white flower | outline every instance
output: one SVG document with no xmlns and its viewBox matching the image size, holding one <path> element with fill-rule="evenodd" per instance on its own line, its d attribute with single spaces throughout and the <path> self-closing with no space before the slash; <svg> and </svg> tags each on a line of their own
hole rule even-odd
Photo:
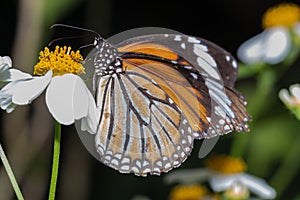
<svg viewBox="0 0 300 200">
<path fill-rule="evenodd" d="M 67 125 L 74 123 L 74 121 L 85 117 L 90 119 L 85 123 L 91 123 L 84 129 L 92 128 L 87 131 L 94 133 L 97 121 L 96 115 L 98 117 L 96 106 L 92 95 L 81 78 L 79 76 L 72 74 L 66 74 L 59 76 L 52 77 L 52 71 L 50 70 L 43 76 L 32 76 L 29 74 L 24 73 L 24 79 L 20 78 L 16 80 L 13 80 L 0 90 L 0 107 L 10 113 L 16 105 L 26 105 L 31 103 L 35 99 L 44 91 L 46 90 L 46 103 L 50 112 L 57 121 L 62 124 Z"/>
<path fill-rule="evenodd" d="M 279 93 L 279 97 L 283 102 L 286 106 L 288 108 L 294 113 L 296 117 L 300 120 L 300 84 L 294 84 L 289 87 L 289 91 L 285 89 L 282 89 Z"/>
<path fill-rule="evenodd" d="M 238 50 L 237 55 L 239 59 L 243 62 L 247 64 L 262 62 L 272 64 L 276 64 L 282 61 L 288 54 L 291 49 L 292 45 L 291 37 L 288 30 L 284 27 L 273 27 L 275 28 L 270 28 L 248 40 L 241 45 Z"/>
<path fill-rule="evenodd" d="M 265 29 L 263 32 L 251 38 L 242 44 L 239 48 L 237 54 L 239 59 L 243 62 L 247 64 L 257 63 L 262 62 L 262 63 L 275 64 L 279 63 L 284 60 L 291 50 L 293 45 L 291 31 L 297 34 L 300 36 L 300 26 L 299 22 L 300 16 L 300 9 L 298 5 L 291 3 L 283 3 L 276 6 L 269 8 L 266 12 L 263 17 L 263 26 Z"/>
<path fill-rule="evenodd" d="M 244 172 L 246 168 L 245 163 L 240 159 L 228 156 L 216 156 L 207 160 L 205 168 L 195 169 L 179 170 L 172 172 L 165 176 L 165 182 L 170 183 L 179 182 L 183 184 L 193 184 L 199 182 L 203 182 L 208 181 L 213 191 L 217 192 L 221 192 L 231 190 L 237 190 L 243 188 L 259 196 L 264 199 L 271 199 L 275 198 L 276 194 L 275 190 L 271 187 L 262 179 L 255 177 Z"/>
<path fill-rule="evenodd" d="M 77 120 L 81 119 L 81 127 L 84 132 L 86 130 L 91 133 L 95 133 L 97 126 L 99 114 L 93 97 L 83 80 L 77 75 L 70 73 L 65 73 L 61 75 L 53 76 L 53 70 L 49 70 L 43 76 L 33 76 L 15 69 L 10 69 L 13 75 L 8 78 L 11 81 L 0 90 L 0 107 L 8 112 L 8 113 L 13 111 L 16 105 L 28 105 L 42 93 L 46 90 L 46 103 L 48 108 L 54 119 L 60 123 L 60 124 L 69 125 L 73 123 Z M 64 53 L 62 48 L 61 51 L 57 50 L 60 54 Z M 65 63 L 60 61 L 59 60 L 58 64 Z M 43 67 L 48 63 L 42 63 Z M 58 69 L 54 69 L 58 75 Z M 66 67 L 62 66 L 64 71 Z M 57 55 L 52 55 L 53 51 L 50 57 Z M 63 54 L 68 56 L 70 54 Z M 44 69 L 37 69 L 42 71 Z M 54 60 L 58 60 L 55 57 Z"/>
<path fill-rule="evenodd" d="M 256 177 L 253 176 L 246 173 L 241 173 L 239 174 L 226 175 L 218 174 L 212 175 L 209 180 L 210 185 L 215 192 L 220 192 L 225 191 L 233 187 L 237 184 L 239 184 L 243 186 L 253 193 L 259 196 L 264 199 L 273 199 L 276 197 L 276 193 L 274 189 L 267 184 L 263 179 Z"/>
<path fill-rule="evenodd" d="M 170 183 L 179 182 L 185 184 L 189 184 L 197 182 L 203 182 L 208 181 L 212 189 L 216 192 L 220 192 L 225 191 L 233 187 L 238 183 L 243 185 L 245 187 L 250 191 L 264 199 L 274 199 L 276 195 L 275 190 L 271 187 L 262 179 L 253 176 L 246 173 L 226 174 L 219 173 L 215 171 L 211 170 L 207 168 L 203 168 L 201 169 L 179 170 L 172 172 L 165 176 L 165 182 Z"/>
<path fill-rule="evenodd" d="M 3 84 L 11 81 L 14 80 L 29 78 L 31 76 L 26 74 L 18 70 L 10 68 L 12 67 L 12 61 L 10 57 L 8 56 L 1 57 L 0 55 L 0 84 Z"/>
<path fill-rule="evenodd" d="M 289 87 L 290 92 L 290 94 L 288 90 L 284 89 L 283 89 L 279 92 L 279 96 L 280 98 L 286 105 L 291 106 L 296 106 L 300 107 L 300 84 L 294 84 Z"/>
</svg>

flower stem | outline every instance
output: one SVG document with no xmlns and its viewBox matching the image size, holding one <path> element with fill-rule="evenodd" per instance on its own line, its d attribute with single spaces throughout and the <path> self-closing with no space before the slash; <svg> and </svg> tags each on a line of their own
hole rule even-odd
<svg viewBox="0 0 300 200">
<path fill-rule="evenodd" d="M 9 163 L 2 147 L 0 143 L 0 156 L 6 171 L 10 180 L 16 195 L 18 200 L 24 200 L 24 198 L 21 192 L 15 177 Z"/>
<path fill-rule="evenodd" d="M 276 198 L 281 200 L 281 196 L 291 182 L 296 176 L 299 171 L 300 167 L 300 161 L 299 157 L 300 147 L 300 135 L 296 138 L 295 139 L 293 145 L 292 143 L 290 149 L 284 157 L 283 161 L 279 164 L 281 164 L 275 173 L 270 182 L 272 186 L 276 187 L 277 194 Z"/>
<path fill-rule="evenodd" d="M 54 140 L 53 153 L 52 172 L 50 185 L 49 196 L 48 200 L 54 200 L 55 198 L 56 188 L 58 175 L 59 163 L 60 148 L 61 134 L 61 126 L 56 120 L 55 123 L 55 131 Z"/>
</svg>

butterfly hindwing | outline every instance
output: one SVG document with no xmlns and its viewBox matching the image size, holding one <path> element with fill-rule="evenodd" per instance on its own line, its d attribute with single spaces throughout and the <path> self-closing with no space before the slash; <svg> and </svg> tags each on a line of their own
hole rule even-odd
<svg viewBox="0 0 300 200">
<path fill-rule="evenodd" d="M 162 82 L 154 82 L 157 78 L 142 70 L 128 63 L 126 73 L 115 75 L 106 79 L 101 78 L 98 86 L 101 91 L 98 97 L 101 109 L 101 114 L 99 128 L 96 137 L 97 151 L 100 153 L 102 162 L 122 172 L 127 173 L 132 172 L 138 175 L 155 174 L 166 172 L 175 167 L 180 165 L 187 157 L 192 149 L 194 136 L 186 118 L 181 110 L 164 90 L 167 89 L 167 83 L 162 89 Z"/>
</svg>

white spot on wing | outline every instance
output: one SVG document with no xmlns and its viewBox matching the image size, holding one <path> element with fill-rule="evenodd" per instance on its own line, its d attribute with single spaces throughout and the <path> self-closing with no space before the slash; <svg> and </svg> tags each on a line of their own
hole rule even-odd
<svg viewBox="0 0 300 200">
<path fill-rule="evenodd" d="M 181 43 L 181 48 L 186 49 L 186 47 L 185 43 Z"/>
<path fill-rule="evenodd" d="M 230 61 L 230 56 L 228 54 L 226 57 L 226 61 Z"/>
<path fill-rule="evenodd" d="M 229 125 L 225 125 L 224 128 L 225 131 L 229 131 L 230 130 L 230 126 Z"/>
<path fill-rule="evenodd" d="M 194 47 L 194 53 L 198 56 L 199 56 L 209 64 L 214 67 L 218 66 L 217 65 L 215 61 L 212 56 L 211 57 L 209 53 L 207 53 L 207 47 L 203 45 L 199 44 L 195 44 Z"/>
<path fill-rule="evenodd" d="M 194 73 L 190 73 L 190 74 L 193 78 L 197 80 L 198 79 L 198 75 Z"/>
<path fill-rule="evenodd" d="M 237 64 L 235 60 L 232 61 L 232 66 L 235 68 L 237 68 Z"/>
<path fill-rule="evenodd" d="M 191 66 L 184 66 L 185 69 L 193 69 L 193 67 Z"/>
<path fill-rule="evenodd" d="M 206 62 L 200 57 L 198 57 L 197 60 L 198 65 L 207 73 L 214 78 L 219 80 L 220 78 L 220 77 L 216 70 L 210 65 Z"/>
<path fill-rule="evenodd" d="M 129 166 L 127 165 L 125 165 L 121 167 L 121 170 L 126 171 L 130 170 L 129 169 Z"/>
<path fill-rule="evenodd" d="M 111 161 L 111 165 L 112 163 L 113 165 L 118 166 L 119 164 L 118 160 L 114 159 Z"/>
<path fill-rule="evenodd" d="M 122 158 L 124 159 L 121 161 L 122 164 L 126 163 L 130 163 L 130 159 L 128 158 Z"/>
<path fill-rule="evenodd" d="M 157 166 L 162 167 L 162 162 L 160 161 L 158 161 L 156 162 Z"/>
<path fill-rule="evenodd" d="M 188 37 L 188 42 L 193 43 L 199 43 L 202 42 L 194 37 Z"/>
<path fill-rule="evenodd" d="M 176 41 L 181 41 L 182 39 L 180 35 L 176 35 L 174 39 Z"/>
<path fill-rule="evenodd" d="M 169 164 L 168 162 L 165 166 L 165 169 L 169 169 L 171 166 L 170 162 Z"/>
</svg>

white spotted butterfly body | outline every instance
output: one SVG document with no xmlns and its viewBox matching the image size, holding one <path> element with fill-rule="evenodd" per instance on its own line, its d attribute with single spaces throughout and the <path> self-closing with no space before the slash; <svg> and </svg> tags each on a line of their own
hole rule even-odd
<svg viewBox="0 0 300 200">
<path fill-rule="evenodd" d="M 136 37 L 126 40 L 114 46 L 99 38 L 96 44 L 93 62 L 95 68 L 94 83 L 96 105 L 100 112 L 100 117 L 95 138 L 96 148 L 103 163 L 123 173 L 134 173 L 145 177 L 148 173 L 158 175 L 180 165 L 192 151 L 194 139 L 210 138 L 233 131 L 248 131 L 247 123 L 250 119 L 245 107 L 246 103 L 245 98 L 233 89 L 237 76 L 237 64 L 235 60 L 228 52 L 208 41 L 198 38 L 184 35 L 166 34 L 156 34 Z"/>
</svg>

